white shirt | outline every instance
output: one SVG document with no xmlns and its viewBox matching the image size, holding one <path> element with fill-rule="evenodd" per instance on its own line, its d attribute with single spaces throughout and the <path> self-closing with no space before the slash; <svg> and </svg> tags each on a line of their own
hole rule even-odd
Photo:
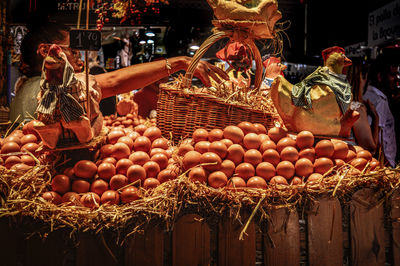
<svg viewBox="0 0 400 266">
<path fill-rule="evenodd" d="M 379 127 L 381 128 L 380 137 L 379 135 L 380 142 L 383 138 L 383 151 L 387 160 L 388 160 L 392 167 L 395 167 L 395 160 L 397 148 L 396 144 L 395 131 L 395 125 L 394 118 L 389 108 L 388 102 L 387 98 L 385 94 L 375 87 L 369 85 L 363 97 L 366 100 L 370 100 L 374 105 L 378 114 L 379 118 Z M 372 118 L 368 117 L 369 121 L 371 125 Z"/>
</svg>

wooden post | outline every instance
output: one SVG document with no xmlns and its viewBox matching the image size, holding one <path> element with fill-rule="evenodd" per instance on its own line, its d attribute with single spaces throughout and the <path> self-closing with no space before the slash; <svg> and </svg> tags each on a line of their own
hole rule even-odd
<svg viewBox="0 0 400 266">
<path fill-rule="evenodd" d="M 244 240 L 239 240 L 239 236 L 244 226 L 233 220 L 233 219 L 226 216 L 222 220 L 219 225 L 219 234 L 218 253 L 219 256 L 218 261 L 218 265 L 223 266 L 225 265 L 230 266 L 234 266 L 239 265 L 243 266 L 248 265 L 255 265 L 256 259 L 256 245 L 255 226 L 252 221 L 247 229 Z M 244 219 L 243 222 L 247 222 L 247 219 Z"/>
<path fill-rule="evenodd" d="M 89 86 L 89 73 L 88 50 L 85 50 L 84 55 L 85 53 L 85 76 L 86 90 L 87 110 L 87 117 L 91 122 L 91 117 L 90 102 L 91 102 Z M 86 7 L 86 28 L 88 31 L 89 27 L 89 18 L 90 4 L 90 0 L 87 0 Z"/>
<path fill-rule="evenodd" d="M 20 259 L 22 259 L 18 257 L 18 250 L 23 250 L 23 246 L 17 244 L 20 236 L 15 230 L 11 228 L 6 218 L 2 218 L 0 221 L 0 234 L 2 241 L 0 241 L 0 252 L 1 264 L 4 265 L 17 266 Z"/>
<path fill-rule="evenodd" d="M 384 215 L 383 204 L 379 204 L 379 206 L 373 189 L 364 188 L 354 193 L 350 207 L 350 218 L 352 254 L 352 265 L 373 266 L 385 265 L 385 250 L 384 227 Z"/>
<path fill-rule="evenodd" d="M 392 229 L 392 233 L 393 253 L 393 262 L 395 266 L 400 266 L 400 191 L 398 188 L 394 193 L 391 200 L 391 211 Z"/>
<path fill-rule="evenodd" d="M 331 198 L 324 196 L 318 199 L 311 204 L 307 219 L 308 223 L 307 227 L 308 229 L 308 253 L 309 265 L 343 265 L 343 241 L 342 218 L 342 212 L 340 203 L 337 198 Z"/>
<path fill-rule="evenodd" d="M 199 215 L 193 214 L 182 216 L 176 223 L 172 236 L 172 265 L 176 266 L 197 265 L 209 265 L 211 261 L 210 248 L 210 232 L 209 227 L 205 221 Z"/>
<path fill-rule="evenodd" d="M 125 251 L 125 266 L 141 265 L 142 266 L 163 266 L 164 246 L 164 238 L 163 231 L 157 227 L 150 227 L 145 229 L 144 234 L 137 233 L 134 235 L 127 241 Z"/>
<path fill-rule="evenodd" d="M 8 57 L 8 51 L 11 50 L 10 43 L 9 44 L 10 29 L 7 20 L 10 18 L 7 18 L 8 13 L 7 10 L 8 1 L 0 1 L 0 33 L 0 49 L 0 95 L 7 95 L 6 101 L 11 101 L 11 92 L 8 92 L 7 89 L 8 85 L 11 85 L 11 81 L 8 72 L 11 62 L 9 61 L 12 56 Z M 7 103 L 2 101 L 0 105 L 4 105 Z M 1 122 L 5 122 L 3 117 Z"/>
<path fill-rule="evenodd" d="M 42 239 L 37 236 L 34 236 L 26 240 L 26 246 L 27 244 L 26 253 L 26 262 L 30 265 L 52 266 L 55 265 L 63 265 L 64 263 L 66 247 L 65 242 L 65 235 L 60 231 L 50 232 L 46 239 Z"/>
<path fill-rule="evenodd" d="M 270 220 L 267 231 L 264 236 L 264 244 L 265 248 L 264 255 L 264 259 L 265 265 L 272 266 L 283 266 L 300 265 L 300 241 L 299 218 L 296 210 L 292 211 L 287 208 L 281 208 L 279 209 L 274 209 L 270 211 Z"/>
<path fill-rule="evenodd" d="M 120 255 L 119 257 L 117 251 L 117 246 L 116 241 L 111 240 L 111 241 L 102 235 L 94 235 L 87 233 L 79 233 L 79 244 L 77 248 L 76 259 L 76 266 L 99 266 L 104 265 L 111 266 L 115 266 L 119 265 Z"/>
</svg>

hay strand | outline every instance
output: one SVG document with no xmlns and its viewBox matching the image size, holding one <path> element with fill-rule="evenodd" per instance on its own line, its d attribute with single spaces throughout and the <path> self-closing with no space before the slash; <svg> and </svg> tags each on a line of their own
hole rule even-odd
<svg viewBox="0 0 400 266">
<path fill-rule="evenodd" d="M 29 217 L 43 222 L 41 231 L 53 231 L 63 228 L 75 232 L 90 232 L 100 233 L 106 230 L 112 230 L 118 233 L 120 241 L 124 241 L 126 237 L 142 231 L 149 224 L 157 224 L 162 226 L 167 230 L 172 230 L 176 220 L 181 216 L 187 213 L 197 213 L 207 221 L 214 221 L 226 215 L 238 221 L 242 220 L 241 214 L 244 209 L 251 213 L 249 219 L 245 222 L 240 237 L 243 237 L 250 222 L 256 219 L 261 222 L 269 218 L 268 210 L 283 208 L 295 209 L 305 205 L 322 195 L 328 195 L 336 197 L 344 204 L 348 203 L 353 193 L 362 188 L 367 187 L 374 189 L 378 198 L 378 203 L 382 204 L 400 185 L 399 177 L 400 168 L 383 168 L 373 172 L 368 172 L 355 176 L 348 175 L 351 171 L 351 166 L 347 165 L 339 169 L 333 169 L 331 175 L 326 177 L 317 183 L 306 183 L 299 185 L 271 185 L 266 189 L 246 189 L 239 191 L 232 189 L 222 188 L 216 189 L 200 183 L 190 181 L 186 171 L 177 178 L 164 183 L 151 190 L 140 189 L 141 198 L 128 204 L 118 205 L 102 205 L 95 209 L 86 208 L 79 203 L 75 206 L 63 204 L 57 206 L 47 202 L 41 198 L 41 194 L 49 189 L 51 179 L 50 166 L 38 164 L 24 173 L 12 171 L 0 166 L 0 196 L 2 203 L 0 210 L 0 217 Z"/>
</svg>

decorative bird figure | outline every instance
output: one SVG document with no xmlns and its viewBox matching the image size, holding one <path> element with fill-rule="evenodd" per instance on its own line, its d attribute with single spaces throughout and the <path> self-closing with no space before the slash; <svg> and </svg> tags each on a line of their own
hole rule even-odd
<svg viewBox="0 0 400 266">
<path fill-rule="evenodd" d="M 353 125 L 359 117 L 359 113 L 350 109 L 350 103 L 352 99 L 350 84 L 346 81 L 345 76 L 341 74 L 344 67 L 351 65 L 352 61 L 344 55 L 344 49 L 336 46 L 325 49 L 322 53 L 324 60 L 324 66 L 320 67 L 298 84 L 293 85 L 281 75 L 275 78 L 271 86 L 271 98 L 278 112 L 288 129 L 294 132 L 299 132 L 303 130 L 311 131 L 313 134 L 323 136 L 337 136 L 345 138 L 349 137 Z"/>
</svg>

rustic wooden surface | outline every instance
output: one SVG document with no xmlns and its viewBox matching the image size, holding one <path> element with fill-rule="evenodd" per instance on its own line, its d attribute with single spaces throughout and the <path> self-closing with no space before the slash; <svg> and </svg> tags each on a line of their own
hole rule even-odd
<svg viewBox="0 0 400 266">
<path fill-rule="evenodd" d="M 244 236 L 244 240 L 239 240 L 239 236 L 244 226 L 232 220 L 232 218 L 225 217 L 219 225 L 219 230 L 218 257 L 218 265 L 223 266 L 243 266 L 250 265 L 254 266 L 256 259 L 256 244 L 255 227 L 253 222 L 251 222 Z M 243 219 L 244 224 L 248 219 Z"/>
<path fill-rule="evenodd" d="M 0 68 L 0 95 L 7 95 L 7 63 L 6 65 L 7 59 L 7 52 L 10 48 L 10 44 L 8 40 L 10 33 L 10 29 L 8 23 L 7 24 L 8 19 L 6 19 L 8 14 L 7 9 L 7 1 L 0 1 L 0 32 L 2 32 L 2 34 L 0 34 L 0 63 L 1 61 Z M 4 105 L 3 101 L 0 105 Z"/>
<path fill-rule="evenodd" d="M 48 237 L 44 239 L 41 239 L 37 236 L 35 236 L 26 240 L 26 265 L 37 265 L 44 266 L 63 265 L 66 258 L 66 254 L 67 249 L 65 246 L 65 237 L 59 230 L 48 235 Z"/>
<path fill-rule="evenodd" d="M 350 206 L 350 219 L 352 255 L 352 265 L 373 266 L 385 265 L 385 250 L 384 227 L 384 211 L 383 204 L 378 204 L 377 200 L 374 196 L 374 190 L 365 188 L 354 193 Z"/>
<path fill-rule="evenodd" d="M 0 252 L 1 264 L 13 266 L 17 266 L 19 260 L 18 255 L 18 250 L 24 250 L 23 246 L 19 245 L 19 236 L 9 225 L 7 219 L 0 219 L 0 237 L 3 241 L 0 241 Z"/>
<path fill-rule="evenodd" d="M 391 209 L 392 227 L 392 231 L 393 251 L 393 259 L 394 265 L 399 266 L 400 266 L 400 191 L 398 188 L 394 193 L 391 200 Z"/>
<path fill-rule="evenodd" d="M 308 222 L 307 224 L 308 232 L 308 253 L 309 265 L 341 265 L 343 262 L 343 243 L 342 220 L 342 215 L 341 206 L 339 200 L 336 198 L 331 199 L 325 196 L 317 199 L 310 204 L 307 218 Z"/>
<path fill-rule="evenodd" d="M 163 231 L 156 227 L 146 229 L 144 234 L 136 234 L 127 241 L 125 251 L 125 266 L 141 265 L 142 266 L 154 266 L 163 265 L 164 239 Z"/>
<path fill-rule="evenodd" d="M 199 215 L 189 214 L 180 218 L 175 225 L 172 235 L 172 265 L 176 266 L 199 265 L 209 265 L 211 260 L 210 249 L 210 230 L 206 222 Z"/>
<path fill-rule="evenodd" d="M 299 265 L 300 261 L 300 239 L 299 218 L 296 210 L 292 211 L 286 208 L 279 208 L 281 209 L 272 210 L 270 214 L 271 221 L 268 224 L 267 232 L 264 235 L 264 259 L 265 265 L 272 266 L 286 266 Z"/>
<path fill-rule="evenodd" d="M 105 236 L 103 237 L 100 235 L 93 235 L 86 233 L 79 233 L 79 244 L 76 251 L 76 266 L 100 266 L 104 265 L 111 266 L 115 266 L 119 265 L 117 247 L 115 240 L 113 241 Z"/>
</svg>

